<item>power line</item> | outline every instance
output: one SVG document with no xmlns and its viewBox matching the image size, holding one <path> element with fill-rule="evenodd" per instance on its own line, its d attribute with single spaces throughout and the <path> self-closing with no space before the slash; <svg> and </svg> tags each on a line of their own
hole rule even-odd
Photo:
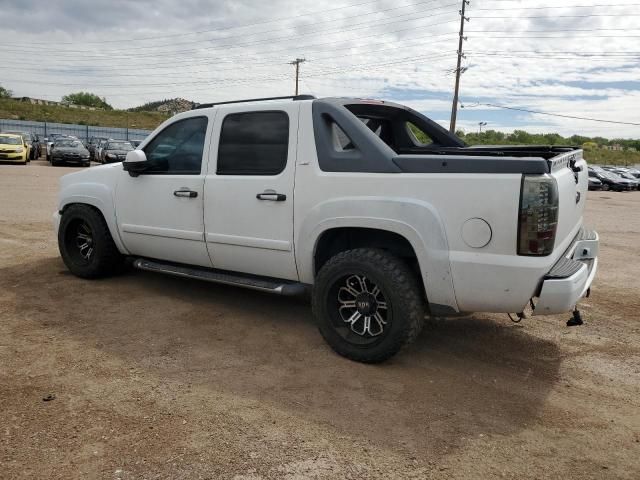
<svg viewBox="0 0 640 480">
<path fill-rule="evenodd" d="M 551 18 L 549 15 L 529 16 L 507 16 L 509 17 L 501 16 L 484 16 L 474 17 L 474 19 L 510 19 L 515 20 L 535 18 L 543 18 L 547 19 L 554 18 L 552 19 L 561 18 L 577 18 L 600 17 L 636 17 L 640 16 L 640 14 L 619 13 L 621 14 L 592 14 L 570 15 L 554 15 Z"/>
<path fill-rule="evenodd" d="M 467 30 L 467 33 L 553 33 L 576 32 L 582 32 L 605 31 L 636 31 L 640 30 L 639 28 L 601 28 L 579 29 L 568 29 L 563 28 L 559 29 L 532 30 L 520 31 L 494 30 Z"/>
<path fill-rule="evenodd" d="M 518 50 L 496 51 L 472 51 L 466 51 L 470 54 L 495 55 L 511 55 L 523 53 L 526 54 L 539 54 L 543 55 L 550 54 L 570 54 L 582 56 L 602 56 L 613 57 L 629 55 L 636 55 L 640 54 L 640 51 L 614 52 L 567 51 L 551 50 L 547 51 L 535 50 Z"/>
<path fill-rule="evenodd" d="M 235 35 L 203 40 L 192 42 L 183 42 L 183 44 L 191 44 L 195 43 L 225 41 L 233 39 L 244 39 L 248 36 L 261 35 L 269 33 L 273 33 L 282 32 L 283 28 L 279 28 L 251 33 L 246 33 Z M 344 17 L 340 20 L 358 19 L 371 15 L 376 15 L 398 9 L 427 4 L 432 3 L 436 0 L 429 0 L 386 9 L 368 13 Z M 457 3 L 449 3 L 449 4 L 415 12 L 409 12 L 391 16 L 386 18 L 397 18 L 429 12 L 431 13 L 425 17 L 418 18 L 428 18 L 447 14 L 448 12 L 433 14 L 432 11 L 448 8 L 457 5 Z M 143 52 L 137 55 L 146 57 L 153 56 L 163 56 L 167 54 L 180 54 L 194 52 L 206 47 L 201 47 L 197 49 L 181 50 L 173 50 L 152 55 Z M 295 36 L 294 38 L 315 33 L 338 32 L 353 30 L 357 29 L 346 29 L 333 27 L 329 29 L 322 29 L 312 30 Z M 132 49 L 107 50 L 101 50 L 102 53 L 98 55 L 90 55 L 84 57 L 114 58 L 113 54 L 116 53 L 128 52 Z M 72 53 L 79 54 L 85 54 L 95 52 L 91 50 L 47 49 L 48 53 L 68 54 Z M 161 45 L 143 46 L 135 47 L 136 51 L 150 48 L 155 51 L 162 47 L 168 46 L 173 47 L 180 43 L 170 43 Z M 352 26 L 362 25 L 386 19 L 384 18 L 377 18 L 349 24 Z M 212 49 L 218 49 L 222 47 L 236 47 L 244 45 L 252 45 L 255 41 L 242 44 L 233 43 L 215 47 Z M 30 53 L 36 52 L 40 53 L 42 49 L 34 50 L 25 50 L 20 48 L 16 49 L 8 49 L 13 52 Z M 336 19 L 329 19 L 315 22 L 314 26 L 327 23 L 335 23 Z M 268 42 L 281 38 L 290 39 L 291 35 L 286 37 L 279 37 L 269 38 L 259 41 L 259 43 Z M 24 47 L 24 45 L 18 45 L 18 47 Z"/>
<path fill-rule="evenodd" d="M 342 28 L 326 30 L 309 31 L 295 36 L 276 37 L 242 43 L 235 43 L 225 44 L 210 48 L 190 50 L 168 52 L 156 55 L 146 54 L 121 56 L 85 55 L 80 59 L 76 59 L 76 62 L 86 60 L 95 63 L 96 59 L 109 60 L 116 58 L 123 60 L 127 60 L 136 61 L 138 57 L 147 58 L 156 57 L 169 58 L 174 55 L 197 52 L 201 52 L 209 54 L 219 50 L 223 51 L 237 49 L 243 47 L 267 44 L 272 44 L 277 41 L 284 41 L 289 40 L 298 41 L 301 37 L 316 34 L 338 34 L 372 28 L 376 28 L 396 23 L 402 22 L 423 20 L 437 16 L 449 14 L 449 11 L 438 14 L 427 15 L 410 19 L 404 19 L 375 24 L 369 24 L 369 22 L 361 22 L 353 25 L 363 25 L 355 28 Z M 398 30 L 412 30 L 417 27 L 414 26 Z M 402 15 L 389 17 L 390 18 L 396 18 L 408 15 L 403 13 Z M 441 24 L 447 24 L 453 20 L 438 23 Z M 8 52 L 20 55 L 24 55 L 18 52 Z M 296 44 L 295 48 L 300 49 Z M 380 36 L 379 32 L 378 34 L 373 36 Z M 140 65 L 136 62 L 136 67 Z M 156 65 L 154 64 L 144 64 L 147 65 Z"/>
<path fill-rule="evenodd" d="M 428 39 L 430 40 L 410 44 L 406 44 L 380 49 L 368 50 L 366 53 L 360 52 L 344 54 L 340 54 L 339 58 L 342 59 L 346 57 L 360 56 L 387 51 L 393 51 L 401 49 L 406 50 L 409 48 L 420 47 L 426 44 L 431 45 L 450 41 L 449 39 L 437 40 L 431 40 L 435 37 L 446 35 L 452 35 L 457 32 L 432 35 L 427 35 L 420 37 L 414 37 L 414 39 Z M 63 71 L 43 72 L 42 67 L 28 68 L 12 67 L 10 71 L 23 72 L 36 72 L 48 75 L 72 75 L 75 77 L 88 77 L 92 78 L 105 75 L 99 72 L 88 73 Z M 336 58 L 335 52 L 346 50 L 352 50 L 359 47 L 350 46 L 346 47 L 332 49 L 330 55 L 326 56 L 312 56 L 313 61 L 332 59 Z M 251 68 L 274 67 L 284 64 L 279 56 L 278 59 L 270 62 L 260 63 L 251 63 Z M 140 70 L 136 68 L 136 73 L 116 73 L 108 76 L 116 78 L 123 77 L 141 77 Z M 144 77 L 158 77 L 167 78 L 172 73 L 144 73 Z M 238 64 L 236 63 L 228 68 L 220 68 L 216 67 L 215 72 L 226 71 L 234 71 L 238 69 Z M 197 74 L 201 73 L 206 74 L 211 74 L 212 70 L 188 70 L 189 75 Z M 200 62 L 198 66 L 210 64 L 216 64 L 220 63 L 216 61 L 207 63 Z M 180 78 L 184 78 L 184 72 L 182 69 L 179 73 Z M 371 44 L 368 46 L 375 45 L 382 45 L 387 44 L 387 42 L 379 44 Z M 303 46 L 298 49 L 307 49 Z M 291 47 L 284 50 L 290 51 Z"/>
<path fill-rule="evenodd" d="M 266 51 L 257 51 L 253 54 L 264 59 L 264 55 L 273 53 L 284 52 L 291 52 L 292 49 L 308 51 L 309 48 L 331 45 L 338 43 L 344 43 L 353 39 L 341 39 L 326 42 L 304 45 L 298 45 Z M 185 65 L 189 66 L 193 66 L 193 60 L 186 60 L 183 62 L 173 62 L 169 65 L 158 65 L 157 62 L 151 63 L 142 63 L 136 62 L 135 67 L 137 72 L 146 67 L 152 68 L 153 70 L 172 69 Z M 215 64 L 216 66 L 221 62 L 239 59 L 247 59 L 248 54 L 236 55 L 220 57 L 213 61 L 206 61 L 198 60 L 198 66 Z M 446 35 L 453 35 L 457 32 L 444 32 L 444 33 L 414 37 L 415 38 L 428 38 Z M 390 30 L 385 33 L 389 34 L 403 32 L 415 29 L 415 27 L 409 27 L 400 29 Z M 40 61 L 35 63 L 25 62 L 21 60 L 20 63 L 24 65 L 31 65 L 39 67 L 38 70 L 42 69 L 44 63 Z M 451 22 L 447 21 L 445 22 L 438 22 L 426 25 L 422 25 L 421 28 L 444 25 Z M 357 37 L 357 40 L 362 40 L 374 37 L 380 37 L 379 33 Z M 109 66 L 114 68 L 119 67 L 127 68 L 132 65 L 126 64 L 117 64 L 109 63 Z M 65 65 L 71 65 L 70 59 L 65 59 Z M 342 50 L 340 49 L 331 49 L 331 51 Z M 346 49 L 354 48 L 350 46 Z M 283 58 L 280 55 L 278 59 Z M 94 68 L 92 64 L 91 68 Z"/>
<path fill-rule="evenodd" d="M 533 110 L 526 109 L 518 107 L 512 107 L 488 103 L 476 103 L 478 104 L 462 106 L 461 108 L 474 108 L 480 105 L 503 109 L 512 110 L 536 114 L 550 116 L 597 122 L 628 125 L 640 126 L 640 123 L 618 121 L 592 118 L 553 113 Z"/>
<path fill-rule="evenodd" d="M 576 61 L 587 60 L 591 62 L 597 62 L 605 61 L 611 63 L 613 58 L 623 61 L 633 60 L 634 64 L 628 64 L 635 66 L 635 60 L 640 57 L 640 55 L 629 56 L 609 57 L 585 56 L 586 57 L 563 55 L 558 55 L 554 56 L 548 55 L 536 56 L 528 55 L 490 55 L 474 54 L 471 58 L 483 57 L 492 58 L 499 57 L 505 59 L 505 58 L 520 60 L 528 59 L 543 60 L 567 60 Z"/>
<path fill-rule="evenodd" d="M 565 36 L 490 36 L 484 35 L 476 38 L 482 39 L 486 38 L 497 39 L 520 39 L 524 38 L 545 39 L 553 39 L 558 38 L 566 40 L 570 40 L 578 38 L 636 38 L 640 37 L 640 35 L 586 35 L 577 35 L 569 37 Z"/>
<path fill-rule="evenodd" d="M 349 71 L 356 70 L 367 70 L 382 66 L 394 65 L 400 63 L 406 63 L 411 60 L 430 59 L 435 59 L 449 56 L 449 53 L 441 53 L 434 55 L 414 56 L 406 57 L 389 62 L 367 63 L 352 65 L 348 66 Z M 197 85 L 213 83 L 235 82 L 245 80 L 241 78 L 232 78 L 228 79 L 222 79 L 202 80 L 186 82 L 149 83 L 130 85 L 130 87 L 157 87 L 176 86 Z M 56 86 L 66 86 L 83 87 L 87 86 L 101 88 L 115 88 L 122 89 L 124 85 L 120 84 L 71 83 L 67 82 L 61 83 L 57 83 L 45 81 L 36 81 L 20 79 L 9 79 L 22 83 Z M 307 76 L 325 75 L 344 71 L 345 67 L 341 66 L 326 70 L 321 70 L 317 72 L 312 72 Z M 274 78 L 272 75 L 265 77 L 250 77 L 249 80 L 262 81 L 266 79 Z M 289 78 L 289 74 L 280 74 L 277 78 Z"/>
<path fill-rule="evenodd" d="M 365 5 L 377 3 L 377 0 L 369 0 L 369 1 L 328 9 L 300 14 L 294 16 L 284 17 L 263 21 L 234 26 L 176 34 L 166 34 L 158 36 L 143 37 L 123 39 L 119 39 L 89 42 L 83 42 L 83 44 L 93 44 L 98 45 L 112 43 L 128 43 L 140 41 L 153 40 L 167 38 L 174 38 L 222 31 L 226 31 L 241 28 L 252 27 L 260 25 L 290 20 L 303 17 L 321 14 L 324 15 L 329 12 L 347 9 Z M 27 45 L 63 45 L 74 44 L 78 42 L 70 41 L 72 42 L 31 42 Z M 6 44 L 9 45 L 16 45 L 21 46 L 26 44 Z"/>
<path fill-rule="evenodd" d="M 231 79 L 226 81 L 211 83 L 219 89 L 221 84 L 223 89 L 225 85 L 232 87 L 239 85 L 246 85 L 270 83 L 287 80 L 290 75 L 283 75 L 279 77 L 252 78 L 238 79 Z M 164 96 L 174 94 L 176 90 L 150 91 L 146 88 L 144 92 L 136 92 L 118 93 L 110 94 L 111 97 L 118 97 L 129 96 L 144 97 L 144 95 Z M 406 64 L 406 58 L 396 62 L 387 63 L 371 67 L 368 63 L 366 67 L 350 67 L 348 71 L 367 71 L 384 69 L 387 65 L 401 63 Z M 305 78 L 312 78 L 321 77 L 334 74 L 339 70 L 345 70 L 343 68 L 320 72 L 310 75 L 306 75 Z M 205 86 L 201 88 L 188 88 L 183 90 L 183 92 L 193 92 L 210 91 L 210 86 Z M 431 58 L 431 62 L 436 62 L 439 60 Z M 198 85 L 205 84 L 208 82 L 198 82 Z M 176 84 L 172 86 L 180 86 L 180 84 Z M 446 70 L 441 71 L 443 74 Z"/>
<path fill-rule="evenodd" d="M 362 40 L 374 37 L 380 37 L 379 33 L 368 35 L 360 36 L 356 39 L 342 39 L 325 42 L 302 45 L 289 46 L 285 48 L 275 49 L 264 51 L 255 51 L 254 54 L 264 58 L 264 55 L 281 52 L 290 52 L 294 47 L 297 51 L 302 49 L 306 51 L 311 48 L 336 44 L 354 40 Z M 135 66 L 137 72 L 143 67 L 150 67 L 155 70 L 162 69 L 172 69 L 177 66 L 188 65 L 193 65 L 193 60 L 186 60 L 182 62 L 173 61 L 170 65 L 158 65 L 157 62 L 149 63 L 140 63 L 136 61 Z M 241 59 L 245 59 L 249 56 L 246 53 L 241 55 L 235 55 L 220 57 L 213 61 L 206 61 L 198 60 L 198 65 L 218 64 L 222 61 Z M 413 30 L 417 27 L 410 27 L 386 31 L 387 34 L 393 34 Z M 427 38 L 446 35 L 452 35 L 457 32 L 444 32 L 444 33 L 414 37 L 415 38 Z M 422 28 L 445 25 L 451 22 L 449 20 L 444 22 L 438 22 L 419 26 Z M 42 61 L 34 62 L 25 62 L 21 60 L 20 63 L 24 65 L 32 65 L 37 66 L 41 69 L 43 65 Z M 109 63 L 110 67 L 128 67 L 132 65 L 127 64 Z M 70 59 L 65 59 L 65 65 L 71 64 Z M 335 48 L 330 51 L 335 51 Z"/>
<path fill-rule="evenodd" d="M 640 6 L 640 4 L 637 3 L 633 4 L 607 4 L 585 5 L 574 5 L 552 6 L 521 7 L 497 8 L 479 8 L 475 10 L 482 11 L 489 11 L 516 10 L 528 10 L 551 9 L 559 9 L 582 8 L 611 7 L 629 7 Z"/>
</svg>

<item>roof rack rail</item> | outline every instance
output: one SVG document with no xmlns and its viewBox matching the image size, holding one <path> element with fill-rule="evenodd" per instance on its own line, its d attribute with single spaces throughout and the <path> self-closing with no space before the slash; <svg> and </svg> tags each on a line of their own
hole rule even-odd
<svg viewBox="0 0 640 480">
<path fill-rule="evenodd" d="M 311 100 L 317 98 L 313 95 L 309 95 L 303 94 L 305 95 L 283 96 L 258 98 L 229 101 L 201 104 L 194 104 L 193 109 L 197 109 L 208 108 L 219 105 L 231 104 L 240 103 L 244 103 L 274 100 L 281 100 L 290 99 L 295 101 L 304 100 Z"/>
</svg>

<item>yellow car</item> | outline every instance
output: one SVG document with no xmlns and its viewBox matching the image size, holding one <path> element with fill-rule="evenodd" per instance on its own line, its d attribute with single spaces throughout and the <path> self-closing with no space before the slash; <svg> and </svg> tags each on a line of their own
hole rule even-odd
<svg viewBox="0 0 640 480">
<path fill-rule="evenodd" d="M 0 161 L 4 162 L 6 161 L 20 163 L 26 165 L 28 161 L 29 149 L 21 135 L 11 134 L 4 134 L 0 133 Z"/>
</svg>

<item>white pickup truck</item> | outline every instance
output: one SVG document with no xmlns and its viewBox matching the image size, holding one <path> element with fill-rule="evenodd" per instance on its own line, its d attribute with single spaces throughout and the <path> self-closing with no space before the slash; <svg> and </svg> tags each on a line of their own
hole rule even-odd
<svg viewBox="0 0 640 480">
<path fill-rule="evenodd" d="M 461 312 L 522 312 L 531 304 L 535 316 L 571 311 L 590 288 L 597 268 L 598 234 L 582 226 L 588 183 L 587 165 L 579 148 L 544 146 L 470 147 L 418 112 L 399 104 L 369 100 L 299 96 L 203 105 L 167 120 L 121 162 L 63 176 L 54 220 L 61 256 L 72 273 L 87 279 L 116 273 L 127 258 L 140 269 L 234 285 L 288 296 L 311 290 L 313 310 L 322 336 L 337 353 L 361 362 L 381 362 L 418 336 L 426 315 L 444 316 Z"/>
</svg>

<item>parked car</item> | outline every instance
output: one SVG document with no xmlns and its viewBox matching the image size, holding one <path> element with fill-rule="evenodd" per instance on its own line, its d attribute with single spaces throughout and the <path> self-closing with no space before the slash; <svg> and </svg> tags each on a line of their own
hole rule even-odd
<svg viewBox="0 0 640 480">
<path fill-rule="evenodd" d="M 92 161 L 99 161 L 95 154 L 96 154 L 96 147 L 98 143 L 102 140 L 106 141 L 109 138 L 105 137 L 97 137 L 93 136 L 95 137 L 90 137 L 86 145 L 86 147 L 90 153 L 90 157 Z"/>
<path fill-rule="evenodd" d="M 23 136 L 18 134 L 0 133 L 0 161 L 5 162 L 11 162 L 20 163 L 24 165 L 28 164 L 29 152 L 29 148 L 25 141 Z"/>
<path fill-rule="evenodd" d="M 628 172 L 636 178 L 640 178 L 640 170 L 635 168 L 629 168 Z"/>
<path fill-rule="evenodd" d="M 2 133 L 21 135 L 27 144 L 29 149 L 29 160 L 34 160 L 40 158 L 40 146 L 39 142 L 34 134 L 30 132 L 22 131 L 7 131 Z"/>
<path fill-rule="evenodd" d="M 48 135 L 48 136 L 44 138 L 46 145 L 46 157 L 47 161 L 51 162 L 51 148 L 52 146 L 58 138 L 66 138 L 66 135 L 57 133 L 53 133 Z"/>
<path fill-rule="evenodd" d="M 597 178 L 594 176 L 589 175 L 588 180 L 588 189 L 591 190 L 601 190 L 603 185 L 601 181 Z"/>
<path fill-rule="evenodd" d="M 124 161 L 126 155 L 129 151 L 133 150 L 133 146 L 127 141 L 110 140 L 105 143 L 101 150 L 100 155 L 100 163 L 111 163 Z"/>
<path fill-rule="evenodd" d="M 51 165 L 56 166 L 62 164 L 80 164 L 85 167 L 90 166 L 90 159 L 89 152 L 85 147 L 80 140 L 74 139 L 57 139 L 53 145 L 51 151 Z"/>
<path fill-rule="evenodd" d="M 627 171 L 617 171 L 619 172 L 614 172 L 620 177 L 629 181 L 636 191 L 640 188 L 640 180 L 633 175 Z"/>
<path fill-rule="evenodd" d="M 627 180 L 623 179 L 617 175 L 600 167 L 589 167 L 589 176 L 596 178 L 602 182 L 602 190 L 625 191 L 631 190 L 632 186 Z"/>
<path fill-rule="evenodd" d="M 141 143 L 141 141 L 139 140 L 129 140 L 129 143 L 135 148 L 137 148 Z"/>
<path fill-rule="evenodd" d="M 33 148 L 31 140 L 29 134 L 23 132 L 11 131 L 8 131 L 3 133 L 14 135 L 18 135 L 22 138 L 23 142 L 26 147 L 27 151 L 27 162 L 30 162 L 32 158 Z"/>
<path fill-rule="evenodd" d="M 128 256 L 136 268 L 285 295 L 311 292 L 313 310 L 321 334 L 337 353 L 361 362 L 382 362 L 418 336 L 427 312 L 435 316 L 454 315 L 458 312 L 521 312 L 532 303 L 534 316 L 574 311 L 575 324 L 580 322 L 575 305 L 589 290 L 597 269 L 598 234 L 583 227 L 583 215 L 588 185 L 587 165 L 579 148 L 555 146 L 499 146 L 471 147 L 427 117 L 407 107 L 393 103 L 344 98 L 314 99 L 304 96 L 285 99 L 205 105 L 167 120 L 119 165 L 85 170 L 62 177 L 54 222 L 62 258 L 72 273 L 86 279 L 114 274 Z M 420 142 L 411 129 L 419 129 L 431 144 Z"/>
</svg>

